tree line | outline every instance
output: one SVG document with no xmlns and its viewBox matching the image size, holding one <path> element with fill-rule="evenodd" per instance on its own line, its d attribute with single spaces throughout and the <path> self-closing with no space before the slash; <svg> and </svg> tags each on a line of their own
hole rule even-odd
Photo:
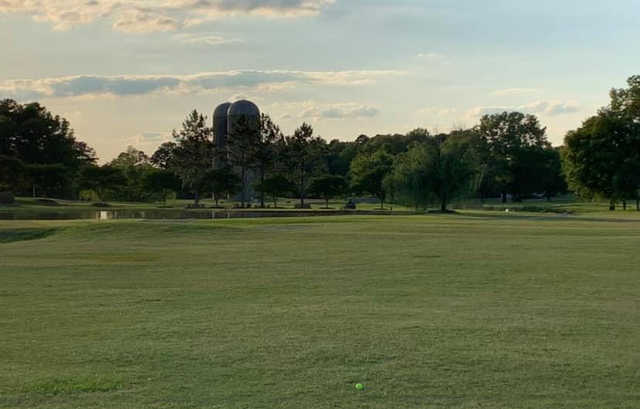
<svg viewBox="0 0 640 409">
<path fill-rule="evenodd" d="M 360 136 L 353 142 L 326 140 L 316 135 L 311 125 L 304 123 L 290 135 L 285 135 L 268 115 L 261 115 L 258 130 L 241 121 L 229 136 L 227 149 L 217 151 L 214 141 L 215 136 L 206 116 L 196 111 L 189 113 L 179 129 L 172 132 L 172 141 L 164 143 L 150 156 L 131 147 L 107 164 L 99 166 L 94 150 L 75 138 L 68 121 L 50 113 L 37 103 L 23 105 L 11 100 L 0 101 L 0 191 L 55 197 L 78 198 L 89 193 L 99 200 L 142 201 L 166 200 L 170 195 L 193 199 L 196 207 L 203 196 L 212 195 L 216 199 L 237 197 L 241 207 L 251 205 L 253 191 L 258 206 L 265 207 L 271 201 L 276 208 L 280 197 L 298 198 L 298 207 L 307 207 L 307 198 L 323 198 L 327 204 L 332 198 L 364 195 L 378 198 L 381 207 L 390 202 L 421 208 L 437 205 L 441 211 L 447 211 L 451 202 L 461 198 L 499 198 L 518 202 L 533 196 L 551 198 L 568 190 L 586 199 L 608 199 L 612 209 L 633 199 L 640 210 L 640 75 L 629 79 L 627 88 L 611 90 L 611 103 L 567 135 L 563 147 L 552 147 L 537 117 L 517 112 L 504 112 L 483 116 L 475 127 L 434 134 L 424 129 L 416 129 L 406 134 Z"/>
</svg>

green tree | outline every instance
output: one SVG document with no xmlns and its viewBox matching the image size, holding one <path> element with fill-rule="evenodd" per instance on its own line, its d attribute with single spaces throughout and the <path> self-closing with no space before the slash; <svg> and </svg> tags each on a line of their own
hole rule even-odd
<svg viewBox="0 0 640 409">
<path fill-rule="evenodd" d="M 277 208 L 277 202 L 278 198 L 286 195 L 290 193 L 295 190 L 295 188 L 289 179 L 281 174 L 276 174 L 267 178 L 260 184 L 256 185 L 256 190 L 264 193 L 272 198 L 274 204 L 274 208 Z"/>
<path fill-rule="evenodd" d="M 320 171 L 319 163 L 319 159 L 322 155 L 323 140 L 313 137 L 313 128 L 308 123 L 304 123 L 296 130 L 293 135 L 285 138 L 285 143 L 283 155 L 288 166 L 292 184 L 295 188 L 297 195 L 300 200 L 300 207 L 304 208 L 304 203 L 312 173 Z"/>
<path fill-rule="evenodd" d="M 234 173 L 232 168 L 230 166 L 226 166 L 216 169 L 211 169 L 207 177 L 211 184 L 211 189 L 214 195 L 216 206 L 218 206 L 220 198 L 229 196 L 235 193 L 240 189 L 241 185 L 240 177 Z"/>
<path fill-rule="evenodd" d="M 504 113 L 483 116 L 477 129 L 488 150 L 486 162 L 492 167 L 486 172 L 494 179 L 490 182 L 500 191 L 505 203 L 507 192 L 511 194 L 516 201 L 534 192 L 538 188 L 535 176 L 539 171 L 536 162 L 531 159 L 544 149 L 551 148 L 546 136 L 546 128 L 542 127 L 536 117 L 532 115 L 527 115 L 517 112 L 502 112 Z"/>
<path fill-rule="evenodd" d="M 393 157 L 383 147 L 377 151 L 373 153 L 369 153 L 363 152 L 357 155 L 351 163 L 350 172 L 352 186 L 352 190 L 357 193 L 367 193 L 372 195 L 380 201 L 381 210 L 384 208 L 384 203 L 388 193 L 385 187 L 384 179 L 393 170 Z"/>
<path fill-rule="evenodd" d="M 570 188 L 580 196 L 588 198 L 598 197 L 610 199 L 610 210 L 614 210 L 618 201 L 637 195 L 637 186 L 634 182 L 634 177 L 626 176 L 640 173 L 639 159 L 640 145 L 640 125 L 624 116 L 612 111 L 604 109 L 597 115 L 586 120 L 581 127 L 574 131 L 570 131 L 565 138 L 566 151 L 565 158 L 565 168 Z"/>
<path fill-rule="evenodd" d="M 121 189 L 126 185 L 127 179 L 122 170 L 106 165 L 104 166 L 88 166 L 83 169 L 80 180 L 80 187 L 83 189 L 88 189 L 94 191 L 101 200 L 105 200 L 109 191 Z"/>
<path fill-rule="evenodd" d="M 347 184 L 344 177 L 337 175 L 324 175 L 313 179 L 309 188 L 310 193 L 322 198 L 325 200 L 326 208 L 329 206 L 329 200 L 344 194 L 347 188 Z"/>
<path fill-rule="evenodd" d="M 177 192 L 180 188 L 181 181 L 173 172 L 163 169 L 152 169 L 145 173 L 143 180 L 145 191 L 154 196 L 159 197 L 162 202 L 166 203 L 167 199 L 172 192 Z"/>
<path fill-rule="evenodd" d="M 180 131 L 173 130 L 172 134 L 176 144 L 173 150 L 172 158 L 169 164 L 172 171 L 181 179 L 183 187 L 193 193 L 195 206 L 198 206 L 201 195 L 206 191 L 210 184 L 207 178 L 208 173 L 213 165 L 213 154 L 212 131 L 206 124 L 206 117 L 194 110 L 187 117 L 183 123 Z"/>
<path fill-rule="evenodd" d="M 241 116 L 235 120 L 232 132 L 229 133 L 227 142 L 228 148 L 228 157 L 231 165 L 237 168 L 240 173 L 240 181 L 241 205 L 244 209 L 248 200 L 249 177 L 249 173 L 256 165 L 256 152 L 260 144 L 261 130 L 255 126 L 250 119 L 245 116 Z"/>
<path fill-rule="evenodd" d="M 125 187 L 117 192 L 116 199 L 126 201 L 139 201 L 139 202 L 151 200 L 154 192 L 149 191 L 145 182 L 146 176 L 154 170 L 149 157 L 143 152 L 129 145 L 126 151 L 119 154 L 117 158 L 108 163 L 109 166 L 116 168 L 121 169 L 127 179 L 127 183 Z"/>
<path fill-rule="evenodd" d="M 81 169 L 96 162 L 95 152 L 84 143 L 76 139 L 68 121 L 60 116 L 55 116 L 39 103 L 20 104 L 13 100 L 8 99 L 0 101 L 0 155 L 17 159 L 25 165 L 61 165 L 67 170 L 64 174 L 66 178 L 60 183 L 56 182 L 57 189 L 54 191 L 52 187 L 47 187 L 47 193 L 63 196 L 73 196 L 73 187 Z M 28 175 L 23 173 L 22 178 L 27 179 Z M 27 171 L 26 167 L 22 170 Z"/>
<path fill-rule="evenodd" d="M 268 115 L 262 113 L 260 123 L 260 134 L 254 152 L 255 165 L 258 171 L 259 185 L 263 185 L 269 171 L 278 167 L 278 162 L 284 137 L 280 129 L 272 120 Z M 261 207 L 265 208 L 265 196 L 266 192 L 259 190 Z"/>
<path fill-rule="evenodd" d="M 13 156 L 0 155 L 0 191 L 12 191 L 16 192 L 20 190 L 24 184 L 25 170 L 25 166 L 22 161 Z"/>
<path fill-rule="evenodd" d="M 437 201 L 442 212 L 448 211 L 448 206 L 451 201 L 474 190 L 475 178 L 477 171 L 477 156 L 473 149 L 469 134 L 462 132 L 454 132 L 448 135 L 443 134 L 431 138 L 425 143 L 419 143 L 413 144 L 409 151 L 397 157 L 391 179 L 398 192 L 399 196 L 406 202 L 412 204 L 416 207 L 425 207 L 433 201 Z"/>
</svg>

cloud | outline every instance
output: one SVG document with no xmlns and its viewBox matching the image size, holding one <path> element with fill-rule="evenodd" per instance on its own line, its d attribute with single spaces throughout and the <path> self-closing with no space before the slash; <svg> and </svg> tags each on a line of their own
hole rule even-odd
<svg viewBox="0 0 640 409">
<path fill-rule="evenodd" d="M 445 55 L 439 53 L 433 52 L 424 52 L 416 54 L 416 57 L 430 62 L 433 63 L 445 64 L 449 64 L 449 61 Z"/>
<path fill-rule="evenodd" d="M 476 119 L 485 115 L 489 115 L 498 113 L 516 111 L 531 114 L 537 114 L 547 116 L 555 116 L 580 112 L 580 106 L 576 103 L 572 101 L 563 102 L 559 101 L 536 101 L 531 103 L 517 106 L 483 106 L 470 109 L 467 113 L 466 117 L 470 119 Z"/>
<path fill-rule="evenodd" d="M 160 92 L 188 94 L 213 91 L 221 89 L 244 89 L 248 88 L 266 91 L 303 85 L 314 86 L 360 86 L 374 83 L 382 78 L 405 74 L 398 71 L 332 71 L 322 72 L 300 71 L 277 71 L 242 70 L 236 71 L 201 73 L 190 75 L 134 75 L 112 76 L 84 75 L 31 80 L 27 79 L 0 82 L 0 94 L 22 100 L 28 99 L 77 97 L 90 96 L 122 96 L 143 95 Z"/>
<path fill-rule="evenodd" d="M 143 33 L 175 30 L 192 25 L 229 16 L 244 15 L 253 15 L 269 17 L 290 17 L 311 16 L 319 14 L 322 10 L 336 0 L 152 0 L 20 0 L 0 0 L 0 13 L 17 13 L 31 16 L 37 21 L 50 23 L 57 30 L 66 30 L 78 25 L 89 24 L 102 19 L 111 20 L 115 30 L 132 33 Z"/>
<path fill-rule="evenodd" d="M 218 46 L 228 44 L 238 43 L 242 43 L 245 41 L 238 39 L 231 39 L 225 38 L 215 33 L 181 33 L 173 36 L 174 39 L 179 42 L 186 45 L 201 46 Z"/>
<path fill-rule="evenodd" d="M 539 94 L 540 90 L 533 88 L 510 88 L 504 89 L 494 91 L 489 95 L 502 97 L 513 96 L 524 96 L 528 95 Z"/>
<path fill-rule="evenodd" d="M 302 119 L 311 119 L 315 120 L 324 119 L 334 120 L 371 118 L 379 115 L 380 110 L 375 107 L 353 103 L 316 104 L 308 102 L 303 105 L 303 109 L 299 116 Z"/>
</svg>

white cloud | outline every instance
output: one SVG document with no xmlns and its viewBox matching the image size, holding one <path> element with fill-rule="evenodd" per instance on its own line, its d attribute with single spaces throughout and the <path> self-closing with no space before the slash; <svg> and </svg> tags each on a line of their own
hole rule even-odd
<svg viewBox="0 0 640 409">
<path fill-rule="evenodd" d="M 177 41 L 181 43 L 186 45 L 201 46 L 218 46 L 228 44 L 238 43 L 242 43 L 244 40 L 236 39 L 231 39 L 223 37 L 215 33 L 180 33 L 174 35 L 173 38 Z"/>
<path fill-rule="evenodd" d="M 247 70 L 245 71 L 233 71 L 202 73 L 190 75 L 134 75 L 112 76 L 86 75 L 39 79 L 8 80 L 0 83 L 0 93 L 21 100 L 29 99 L 95 96 L 121 96 L 142 95 L 161 92 L 188 94 L 226 89 L 257 89 L 263 92 L 279 90 L 285 88 L 304 85 L 315 86 L 360 86 L 374 83 L 380 79 L 392 76 L 403 75 L 401 71 L 328 71 L 324 72 L 275 70 L 271 71 Z"/>
<path fill-rule="evenodd" d="M 502 97 L 515 96 L 522 96 L 538 94 L 540 93 L 540 90 L 533 88 L 510 88 L 504 89 L 494 91 L 489 95 Z"/>
<path fill-rule="evenodd" d="M 575 101 L 568 101 L 564 102 L 560 101 L 536 101 L 531 103 L 517 106 L 482 106 L 473 108 L 467 111 L 466 117 L 469 119 L 476 119 L 486 115 L 496 114 L 496 113 L 516 111 L 531 114 L 535 114 L 547 116 L 555 116 L 575 113 L 580 112 L 581 108 Z"/>
<path fill-rule="evenodd" d="M 298 121 L 303 120 L 315 121 L 326 120 L 361 119 L 372 118 L 379 115 L 380 111 L 377 107 L 351 102 L 321 103 L 313 101 L 306 101 L 295 103 L 278 103 L 272 104 L 266 107 L 269 111 L 279 113 L 278 117 L 282 120 Z"/>
<path fill-rule="evenodd" d="M 317 15 L 325 7 L 335 2 L 335 0 L 129 0 L 125 1 L 117 0 L 0 0 L 0 13 L 18 13 L 32 16 L 37 21 L 48 22 L 57 30 L 65 30 L 78 25 L 88 24 L 101 19 L 110 19 L 113 23 L 113 28 L 122 32 L 141 33 L 176 30 L 181 27 L 227 16 L 244 15 L 253 15 L 271 17 L 296 17 Z"/>
</svg>

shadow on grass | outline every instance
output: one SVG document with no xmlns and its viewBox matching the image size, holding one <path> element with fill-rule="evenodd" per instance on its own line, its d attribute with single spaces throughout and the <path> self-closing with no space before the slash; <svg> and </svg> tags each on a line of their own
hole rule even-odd
<svg viewBox="0 0 640 409">
<path fill-rule="evenodd" d="M 24 228 L 22 229 L 16 229 L 4 230 L 0 229 L 0 244 L 10 243 L 14 242 L 23 241 L 36 240 L 45 238 L 54 234 L 59 230 L 54 228 L 42 229 L 38 229 Z"/>
</svg>

